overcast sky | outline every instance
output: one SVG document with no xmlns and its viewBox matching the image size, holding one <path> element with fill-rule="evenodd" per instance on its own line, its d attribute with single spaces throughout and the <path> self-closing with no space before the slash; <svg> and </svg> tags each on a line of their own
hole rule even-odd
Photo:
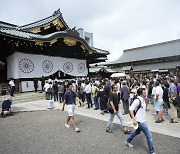
<svg viewBox="0 0 180 154">
<path fill-rule="evenodd" d="M 68 25 L 72 28 L 75 26 L 78 28 L 82 27 L 85 31 L 94 33 L 94 46 L 98 48 L 104 49 L 110 51 L 110 56 L 108 57 L 110 61 L 117 59 L 122 54 L 123 50 L 142 46 L 180 38 L 180 0 L 110 0 L 43 0 L 0 0 L 0 21 L 8 22 L 13 24 L 22 25 L 30 23 L 52 15 L 53 12 L 59 8 L 60 8 L 64 18 Z"/>
</svg>

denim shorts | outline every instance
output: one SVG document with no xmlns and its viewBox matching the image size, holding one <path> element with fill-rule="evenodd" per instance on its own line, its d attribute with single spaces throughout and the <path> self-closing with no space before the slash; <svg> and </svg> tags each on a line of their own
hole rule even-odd
<svg viewBox="0 0 180 154">
<path fill-rule="evenodd" d="M 163 109 L 163 101 L 156 101 L 154 105 L 155 106 L 155 110 L 158 111 L 162 111 Z"/>
</svg>

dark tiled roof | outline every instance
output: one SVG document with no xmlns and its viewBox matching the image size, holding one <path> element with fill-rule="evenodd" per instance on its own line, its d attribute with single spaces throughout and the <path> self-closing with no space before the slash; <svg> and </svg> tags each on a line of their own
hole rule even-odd
<svg viewBox="0 0 180 154">
<path fill-rule="evenodd" d="M 148 64 L 142 65 L 132 66 L 134 72 L 135 71 L 146 71 L 157 70 L 161 70 L 175 68 L 179 66 L 180 64 L 180 62 L 178 61 L 175 61 L 171 62 L 166 62 L 160 63 Z M 124 72 L 123 69 L 123 67 L 119 67 L 115 68 L 112 68 L 112 69 L 117 71 L 118 72 Z"/>
<path fill-rule="evenodd" d="M 68 37 L 73 38 L 84 44 L 89 50 L 93 50 L 93 51 L 98 54 L 105 55 L 101 52 L 98 51 L 100 50 L 96 50 L 88 46 L 87 42 L 83 39 L 80 37 L 79 36 L 77 32 L 75 31 L 70 30 L 60 31 L 45 35 L 35 34 L 27 32 L 22 31 L 17 29 L 4 28 L 0 28 L 0 34 L 8 36 L 13 37 L 19 38 L 27 40 L 37 40 L 41 41 L 48 42 L 52 41 L 53 39 L 60 38 Z M 103 60 L 103 61 L 107 59 L 105 58 L 101 59 L 97 59 L 99 60 Z"/>
<path fill-rule="evenodd" d="M 147 46 L 131 49 L 125 50 L 120 58 L 112 62 L 106 63 L 109 64 L 114 64 L 130 62 L 140 61 L 144 60 L 148 60 L 160 58 L 170 57 L 175 56 L 179 56 L 180 54 L 180 39 L 179 39 L 177 40 L 176 40 L 160 43 Z"/>
<path fill-rule="evenodd" d="M 90 47 L 93 49 L 97 51 L 99 52 L 97 53 L 106 54 L 104 55 L 109 55 L 111 53 L 108 51 L 97 48 L 94 47 Z"/>
<path fill-rule="evenodd" d="M 152 70 L 156 70 L 165 69 L 176 68 L 180 63 L 179 61 L 175 61 L 173 62 L 169 62 L 161 63 L 157 63 L 144 65 L 132 66 L 133 67 L 133 71 L 137 71 Z"/>
<path fill-rule="evenodd" d="M 0 33 L 4 35 L 7 35 L 11 37 L 17 37 L 30 40 L 35 40 L 50 41 L 53 39 L 57 38 L 61 38 L 61 36 L 69 35 L 78 39 L 83 40 L 83 39 L 79 37 L 78 33 L 77 33 L 74 31 L 70 30 L 60 31 L 45 35 L 37 34 L 32 33 L 23 31 L 21 30 L 15 29 L 5 28 L 1 28 L 0 26 Z"/>
<path fill-rule="evenodd" d="M 0 27 L 9 28 L 16 28 L 17 26 L 18 25 L 11 24 L 6 22 L 0 21 Z"/>
<path fill-rule="evenodd" d="M 52 39 L 67 37 L 73 38 L 84 44 L 87 48 L 87 49 L 92 51 L 104 57 L 102 58 L 96 60 L 103 61 L 107 60 L 105 59 L 107 58 L 103 58 L 110 53 L 107 51 L 92 47 L 89 46 L 85 40 L 80 37 L 78 32 L 71 30 L 70 30 L 68 26 L 65 22 L 60 11 L 61 10 L 58 10 L 54 12 L 52 16 L 45 18 L 41 20 L 27 25 L 21 26 L 12 25 L 12 27 L 3 26 L 0 21 L 0 34 L 5 35 L 11 37 L 19 38 L 27 40 L 33 40 L 33 41 L 37 40 L 47 42 L 54 40 Z M 66 30 L 62 31 L 55 32 L 50 34 L 44 35 L 27 32 L 28 29 L 31 29 L 36 27 L 40 27 L 44 25 L 48 24 L 52 22 L 57 19 L 60 19 L 62 23 L 66 26 Z M 8 23 L 6 23 L 4 24 L 8 25 Z M 5 22 L 1 22 L 3 23 Z"/>
<path fill-rule="evenodd" d="M 99 70 L 103 69 L 108 72 L 110 73 L 114 73 L 118 71 L 110 68 L 98 67 L 92 67 L 90 68 L 89 69 L 90 74 L 91 73 L 95 73 L 101 71 Z"/>
<path fill-rule="evenodd" d="M 58 18 L 60 18 L 63 23 L 66 27 L 67 28 L 69 28 L 65 21 L 64 20 L 62 16 L 62 12 L 61 14 L 60 10 L 58 10 L 54 12 L 53 15 L 43 19 L 36 22 L 31 23 L 26 25 L 20 26 L 17 28 L 20 30 L 25 30 L 37 27 L 39 27 L 52 22 L 53 21 Z"/>
<path fill-rule="evenodd" d="M 0 33 L 5 35 L 9 35 L 15 37 L 26 39 L 32 40 L 30 39 L 35 38 L 42 36 L 41 35 L 30 33 L 22 31 L 16 29 L 4 28 L 0 28 Z"/>
</svg>

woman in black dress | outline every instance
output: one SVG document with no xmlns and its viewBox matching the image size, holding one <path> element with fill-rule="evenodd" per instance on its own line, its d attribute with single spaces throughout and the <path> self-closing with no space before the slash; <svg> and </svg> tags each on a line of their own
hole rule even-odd
<svg viewBox="0 0 180 154">
<path fill-rule="evenodd" d="M 104 115 L 104 111 L 105 113 L 107 111 L 107 107 L 108 97 L 105 90 L 103 85 L 101 85 L 100 84 L 99 89 L 97 96 L 99 101 L 101 113 L 102 114 Z"/>
<path fill-rule="evenodd" d="M 164 82 L 162 86 L 163 88 L 163 101 L 164 103 L 163 106 L 164 104 L 165 114 L 168 115 L 168 109 L 170 108 L 169 97 L 169 84 L 166 82 Z"/>
</svg>

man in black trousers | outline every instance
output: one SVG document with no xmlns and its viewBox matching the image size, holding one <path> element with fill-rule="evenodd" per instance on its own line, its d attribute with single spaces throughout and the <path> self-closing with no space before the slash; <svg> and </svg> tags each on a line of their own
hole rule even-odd
<svg viewBox="0 0 180 154">
<path fill-rule="evenodd" d="M 86 98 L 88 105 L 87 109 L 90 109 L 90 107 L 94 107 L 93 106 L 91 96 L 91 90 L 92 88 L 90 82 L 87 82 L 87 85 L 85 89 L 86 94 Z M 90 106 L 90 105 L 91 105 L 92 106 Z"/>
</svg>

